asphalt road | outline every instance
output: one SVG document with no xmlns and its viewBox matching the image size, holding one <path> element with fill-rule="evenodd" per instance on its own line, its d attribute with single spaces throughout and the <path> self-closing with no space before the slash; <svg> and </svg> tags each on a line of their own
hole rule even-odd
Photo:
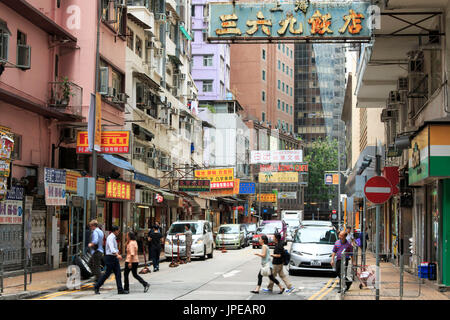
<svg viewBox="0 0 450 320">
<path fill-rule="evenodd" d="M 260 294 L 249 293 L 256 287 L 257 276 L 260 266 L 260 258 L 253 254 L 261 249 L 247 248 L 238 250 L 229 250 L 225 253 L 215 249 L 214 258 L 203 261 L 194 260 L 189 264 L 183 264 L 173 268 L 169 268 L 169 262 L 161 263 L 159 272 L 140 275 L 152 285 L 147 293 L 143 293 L 143 286 L 130 275 L 130 293 L 126 295 L 118 295 L 113 275 L 108 279 L 100 290 L 100 295 L 94 294 L 93 285 L 86 285 L 79 290 L 65 291 L 50 294 L 35 298 L 41 300 L 309 300 L 320 300 L 337 299 L 337 281 L 334 275 L 329 273 L 313 272 L 304 273 L 289 277 L 296 289 L 291 293 L 276 294 L 280 291 L 275 285 L 273 293 L 264 293 L 261 289 Z M 264 276 L 262 288 L 266 287 L 268 283 L 268 278 Z"/>
</svg>

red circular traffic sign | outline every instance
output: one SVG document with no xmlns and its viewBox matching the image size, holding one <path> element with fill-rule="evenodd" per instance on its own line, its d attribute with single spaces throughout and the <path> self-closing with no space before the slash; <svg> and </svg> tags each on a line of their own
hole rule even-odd
<svg viewBox="0 0 450 320">
<path fill-rule="evenodd" d="M 332 210 L 332 213 L 335 214 L 336 212 L 336 210 Z"/>
<path fill-rule="evenodd" d="M 367 181 L 364 187 L 364 192 L 368 200 L 375 204 L 382 204 L 386 202 L 391 196 L 393 192 L 392 184 L 385 178 L 381 176 L 374 176 Z"/>
</svg>

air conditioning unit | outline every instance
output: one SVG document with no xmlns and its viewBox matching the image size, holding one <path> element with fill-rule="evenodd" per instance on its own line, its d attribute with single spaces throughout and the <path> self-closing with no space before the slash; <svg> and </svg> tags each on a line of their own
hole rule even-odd
<svg viewBox="0 0 450 320">
<path fill-rule="evenodd" d="M 159 119 L 162 121 L 160 122 L 167 125 L 169 122 L 170 121 L 166 118 Z"/>
<path fill-rule="evenodd" d="M 145 148 L 141 147 L 135 147 L 134 150 L 134 154 L 137 155 L 144 155 L 145 151 Z"/>
<path fill-rule="evenodd" d="M 397 90 L 400 91 L 408 91 L 408 78 L 404 77 L 400 78 L 399 77 L 397 84 Z"/>
<path fill-rule="evenodd" d="M 164 51 L 163 50 L 162 48 L 159 48 L 155 49 L 155 55 L 160 56 L 162 56 Z"/>
<path fill-rule="evenodd" d="M 389 95 L 388 104 L 396 104 L 400 102 L 401 100 L 401 96 L 399 92 L 400 91 L 390 91 Z"/>
<path fill-rule="evenodd" d="M 150 40 L 146 40 L 146 48 L 149 49 L 155 48 L 155 44 L 154 42 Z"/>
<path fill-rule="evenodd" d="M 180 74 L 179 75 L 179 79 L 181 80 L 185 80 L 186 78 L 186 74 L 182 73 Z"/>
<path fill-rule="evenodd" d="M 179 110 L 174 108 L 174 109 L 171 110 L 172 114 L 174 115 L 178 115 L 179 114 Z"/>
<path fill-rule="evenodd" d="M 74 128 L 63 128 L 60 134 L 63 142 L 68 143 L 74 143 L 76 142 L 77 134 L 77 130 Z"/>
<path fill-rule="evenodd" d="M 393 110 L 383 109 L 382 111 L 381 118 L 381 122 L 387 122 L 385 121 L 390 120 L 394 118 L 395 118 L 395 111 Z"/>
<path fill-rule="evenodd" d="M 418 73 L 424 72 L 424 55 L 422 51 L 412 51 L 408 53 L 409 58 L 408 65 L 408 72 L 413 73 L 415 73 L 420 72 Z"/>
<path fill-rule="evenodd" d="M 187 85 L 189 86 L 193 86 L 193 81 L 187 81 Z"/>
<path fill-rule="evenodd" d="M 116 88 L 112 87 L 108 87 L 108 92 L 107 97 L 115 97 L 116 95 Z"/>
<path fill-rule="evenodd" d="M 158 21 L 166 21 L 166 15 L 162 13 L 156 13 L 155 16 L 155 20 Z"/>
<path fill-rule="evenodd" d="M 117 96 L 117 102 L 122 103 L 126 103 L 127 101 L 128 95 L 125 93 L 119 93 Z"/>
</svg>

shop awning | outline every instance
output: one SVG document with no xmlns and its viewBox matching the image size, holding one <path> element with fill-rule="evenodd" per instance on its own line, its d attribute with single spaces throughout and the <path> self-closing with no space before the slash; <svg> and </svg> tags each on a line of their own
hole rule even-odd
<svg viewBox="0 0 450 320">
<path fill-rule="evenodd" d="M 175 200 L 175 197 L 176 195 L 170 192 L 169 191 L 154 187 L 147 186 L 147 188 L 148 188 L 153 191 L 160 194 L 167 200 Z"/>
<path fill-rule="evenodd" d="M 189 34 L 187 30 L 185 29 L 183 25 L 180 25 L 180 29 L 183 34 L 187 40 L 191 41 L 192 39 L 192 38 Z"/>
<path fill-rule="evenodd" d="M 118 167 L 129 171 L 134 172 L 136 171 L 134 167 L 127 161 L 119 158 L 113 155 L 105 154 L 101 154 L 101 155 L 105 160 Z"/>
</svg>

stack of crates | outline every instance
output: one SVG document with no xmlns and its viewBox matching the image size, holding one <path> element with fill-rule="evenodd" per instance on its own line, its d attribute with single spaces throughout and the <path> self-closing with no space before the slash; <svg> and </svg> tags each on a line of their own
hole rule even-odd
<svg viewBox="0 0 450 320">
<path fill-rule="evenodd" d="M 418 274 L 419 278 L 424 279 L 428 279 L 429 277 L 429 263 L 427 262 L 423 262 L 419 265 L 418 270 Z"/>
</svg>

